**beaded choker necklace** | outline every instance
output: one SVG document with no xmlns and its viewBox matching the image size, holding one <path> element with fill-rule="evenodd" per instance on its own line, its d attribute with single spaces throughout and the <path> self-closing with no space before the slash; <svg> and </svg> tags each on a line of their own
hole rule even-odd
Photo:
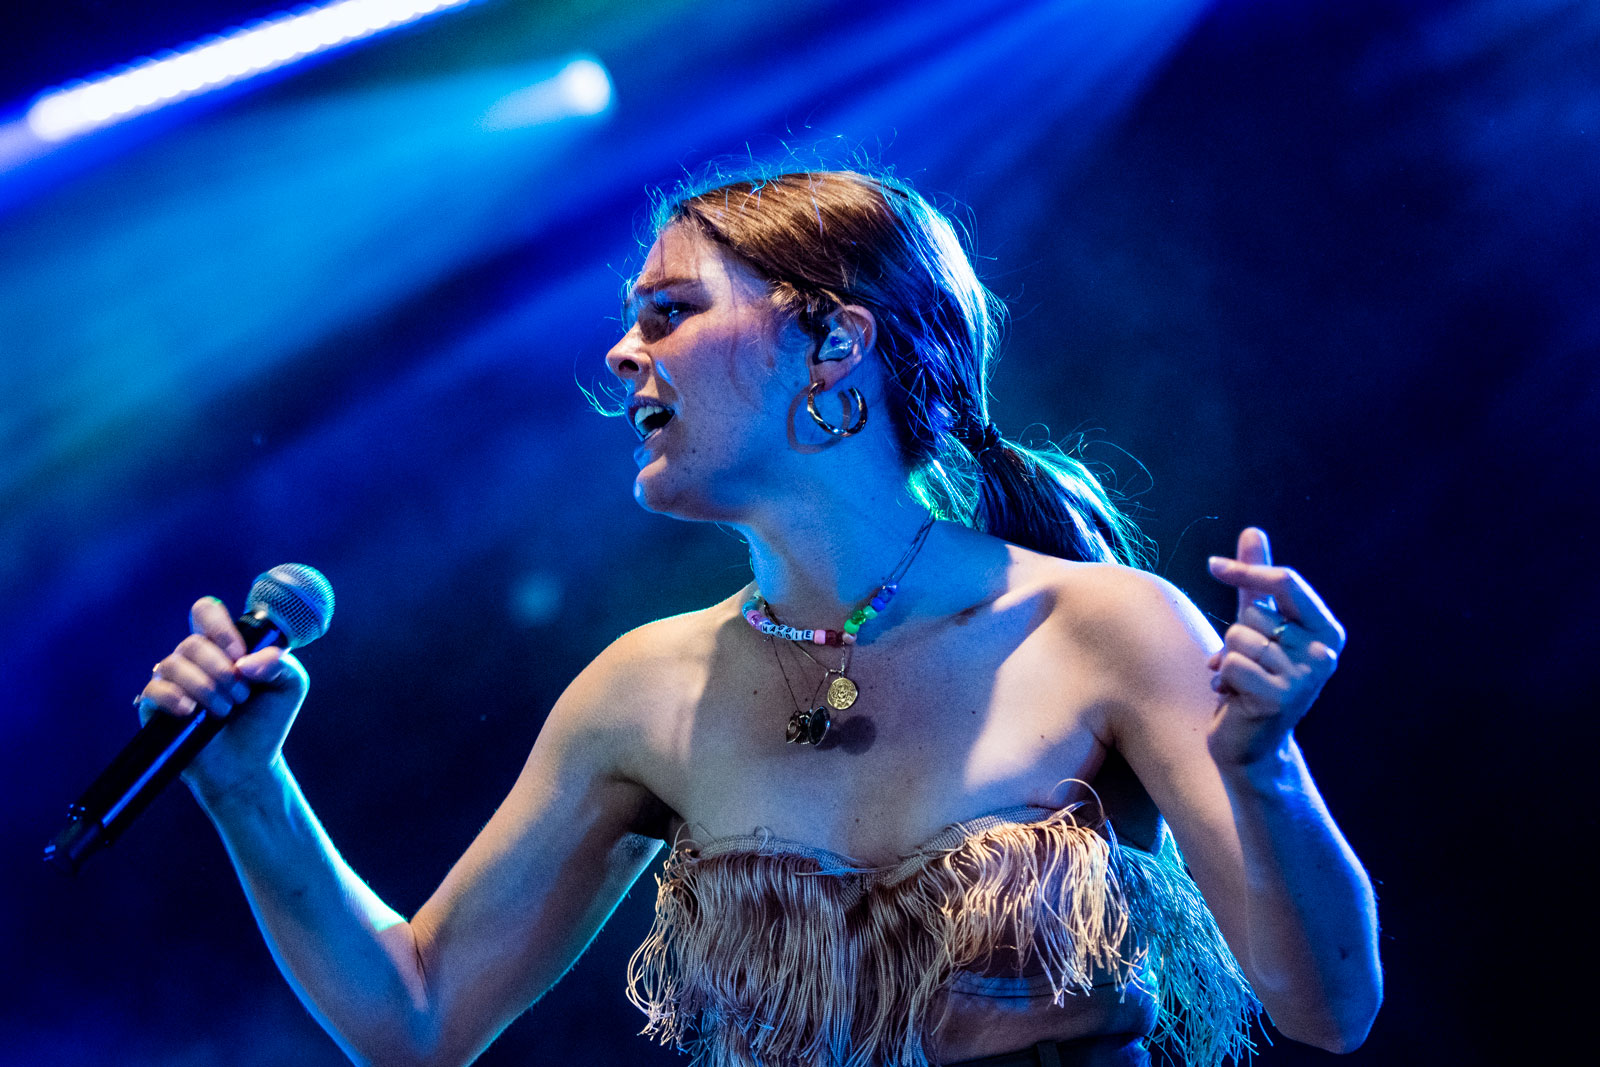
<svg viewBox="0 0 1600 1067">
<path fill-rule="evenodd" d="M 844 651 L 839 668 L 827 668 L 812 695 L 809 708 L 801 706 L 791 687 L 791 698 L 795 700 L 796 709 L 786 725 L 786 742 L 817 745 L 825 738 L 832 723 L 830 711 L 845 711 L 855 704 L 859 689 L 847 674 L 853 648 L 861 627 L 886 609 L 896 594 L 898 586 L 927 539 L 935 520 L 929 516 L 900 560 L 869 600 L 852 611 L 841 630 L 801 629 L 778 622 L 759 590 L 740 610 L 751 627 L 770 639 L 781 638 L 801 646 L 800 651 L 816 662 L 803 645 L 842 647 Z"/>
</svg>

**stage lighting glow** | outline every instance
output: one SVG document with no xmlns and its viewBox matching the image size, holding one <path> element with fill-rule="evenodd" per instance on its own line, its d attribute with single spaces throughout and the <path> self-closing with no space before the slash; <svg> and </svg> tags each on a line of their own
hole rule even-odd
<svg viewBox="0 0 1600 1067">
<path fill-rule="evenodd" d="M 47 93 L 35 101 L 25 116 L 29 128 L 42 140 L 59 142 L 190 97 L 209 91 L 449 9 L 464 6 L 473 0 L 338 0 L 322 6 L 279 15 L 185 47 L 173 54 L 142 60 L 123 70 Z"/>
<path fill-rule="evenodd" d="M 495 102 L 482 119 L 481 127 L 488 130 L 506 130 L 543 124 L 566 118 L 600 114 L 610 106 L 612 99 L 612 83 L 606 68 L 593 58 L 579 57 L 570 60 L 553 76 L 506 95 Z"/>
<path fill-rule="evenodd" d="M 605 110 L 611 100 L 612 86 L 608 73 L 602 65 L 592 59 L 579 59 L 568 64 L 558 76 L 558 82 L 562 95 L 574 114 L 583 115 L 597 114 Z"/>
</svg>

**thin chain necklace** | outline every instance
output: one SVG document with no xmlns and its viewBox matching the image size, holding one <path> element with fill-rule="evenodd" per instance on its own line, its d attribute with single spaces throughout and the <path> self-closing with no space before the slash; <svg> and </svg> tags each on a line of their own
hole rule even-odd
<svg viewBox="0 0 1600 1067">
<path fill-rule="evenodd" d="M 818 745 L 825 738 L 832 724 L 831 711 L 845 711 L 855 704 L 860 689 L 848 675 L 849 664 L 860 628 L 883 611 L 893 599 L 901 581 L 923 546 L 935 521 L 931 514 L 921 527 L 901 559 L 872 596 L 852 612 L 841 630 L 800 629 L 780 623 L 758 589 L 741 611 L 749 625 L 769 639 L 780 638 L 787 640 L 816 665 L 824 667 L 824 672 L 807 705 L 800 704 L 774 643 L 773 651 L 796 709 L 787 722 L 785 736 L 788 743 Z M 843 647 L 840 667 L 828 669 L 806 648 L 806 644 Z"/>
</svg>

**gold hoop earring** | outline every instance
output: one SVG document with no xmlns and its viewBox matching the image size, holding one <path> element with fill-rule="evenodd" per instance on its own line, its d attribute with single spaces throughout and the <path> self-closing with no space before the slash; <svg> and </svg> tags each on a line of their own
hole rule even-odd
<svg viewBox="0 0 1600 1067">
<path fill-rule="evenodd" d="M 829 423 L 817 410 L 815 400 L 819 391 L 824 388 L 824 382 L 814 380 L 807 391 L 807 410 L 810 416 L 820 428 L 831 436 L 841 438 L 851 436 L 863 429 L 867 421 L 867 406 L 861 393 L 853 386 L 841 397 L 842 413 L 848 419 L 852 403 L 857 413 L 853 423 L 845 428 L 839 428 Z"/>
</svg>

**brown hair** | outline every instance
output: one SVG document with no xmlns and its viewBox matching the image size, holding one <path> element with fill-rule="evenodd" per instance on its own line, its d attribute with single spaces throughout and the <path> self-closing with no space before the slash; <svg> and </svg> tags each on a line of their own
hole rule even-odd
<svg viewBox="0 0 1600 1067">
<path fill-rule="evenodd" d="M 848 171 L 808 171 L 742 175 L 685 185 L 656 205 L 654 231 L 682 223 L 720 244 L 768 280 L 776 306 L 820 341 L 828 314 L 845 303 L 870 309 L 877 322 L 876 350 L 888 373 L 889 412 L 913 491 L 936 515 L 953 518 L 1025 547 L 1068 559 L 1146 565 L 1149 543 L 1080 459 L 1054 445 L 1035 450 L 999 437 L 988 417 L 987 381 L 1005 307 L 980 282 L 954 225 L 922 196 L 893 178 Z"/>
</svg>

